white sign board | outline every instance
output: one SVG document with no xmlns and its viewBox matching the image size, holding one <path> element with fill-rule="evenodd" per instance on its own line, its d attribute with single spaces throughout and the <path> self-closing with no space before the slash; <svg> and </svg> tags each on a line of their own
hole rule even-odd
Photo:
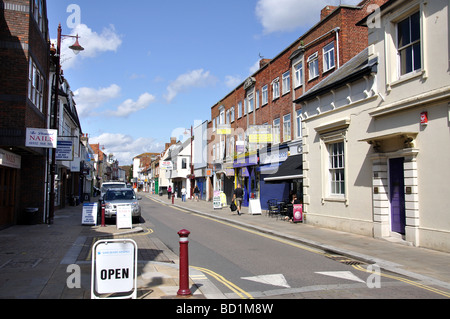
<svg viewBox="0 0 450 319">
<path fill-rule="evenodd" d="M 261 215 L 261 205 L 259 199 L 250 199 L 249 202 L 249 214 L 252 215 Z"/>
<path fill-rule="evenodd" d="M 21 156 L 9 152 L 2 149 L 0 149 L 0 166 L 10 167 L 16 169 L 20 169 L 21 167 Z"/>
<path fill-rule="evenodd" d="M 82 220 L 82 225 L 97 225 L 97 221 L 98 203 L 88 203 L 83 205 Z"/>
<path fill-rule="evenodd" d="M 118 299 L 124 299 L 131 298 L 136 299 L 137 295 L 137 243 L 130 239 L 118 239 L 116 240 L 104 240 L 96 242 L 92 251 L 92 266 L 91 295 L 92 299 L 99 299 L 98 294 L 127 294 L 126 296 L 112 297 Z"/>
<path fill-rule="evenodd" d="M 131 206 L 127 204 L 128 205 L 117 205 L 117 209 L 116 218 L 117 229 L 130 228 L 132 228 L 132 213 Z"/>
<path fill-rule="evenodd" d="M 162 169 L 169 170 L 173 170 L 173 163 L 170 161 L 160 161 L 160 168 Z"/>
<path fill-rule="evenodd" d="M 27 128 L 26 131 L 26 147 L 46 148 L 50 148 L 57 149 L 57 139 L 58 131 L 56 130 L 45 129 Z"/>
</svg>

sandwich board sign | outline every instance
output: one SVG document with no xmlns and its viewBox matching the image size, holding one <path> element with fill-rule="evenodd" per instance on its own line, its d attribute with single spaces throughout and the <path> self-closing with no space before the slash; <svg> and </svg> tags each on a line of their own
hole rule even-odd
<svg viewBox="0 0 450 319">
<path fill-rule="evenodd" d="M 82 218 L 82 225 L 94 225 L 94 227 L 97 223 L 97 217 L 98 203 L 89 203 L 83 205 Z"/>
<path fill-rule="evenodd" d="M 132 210 L 130 205 L 117 205 L 116 219 L 116 223 L 117 229 L 121 229 L 128 228 L 132 229 Z"/>
<path fill-rule="evenodd" d="M 130 239 L 117 239 L 115 240 L 101 240 L 96 242 L 93 247 L 92 252 L 91 292 L 91 299 L 137 299 L 137 246 L 136 242 Z M 101 295 L 107 295 L 110 297 L 101 297 Z"/>
<path fill-rule="evenodd" d="M 249 215 L 261 215 L 261 207 L 260 200 L 258 199 L 250 199 L 249 202 Z"/>
</svg>

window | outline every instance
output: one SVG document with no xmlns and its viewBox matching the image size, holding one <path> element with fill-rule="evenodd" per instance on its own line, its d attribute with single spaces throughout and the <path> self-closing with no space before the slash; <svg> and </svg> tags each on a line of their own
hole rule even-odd
<svg viewBox="0 0 450 319">
<path fill-rule="evenodd" d="M 42 113 L 43 109 L 44 83 L 45 83 L 44 78 L 34 62 L 30 56 L 29 63 L 29 68 L 28 91 L 28 98 Z"/>
<path fill-rule="evenodd" d="M 260 90 L 256 91 L 256 102 L 255 109 L 259 109 L 260 105 L 260 102 L 259 91 Z"/>
<path fill-rule="evenodd" d="M 230 120 L 230 110 L 227 110 L 226 113 L 226 117 L 225 124 L 229 124 L 231 123 Z"/>
<path fill-rule="evenodd" d="M 247 97 L 248 109 L 248 113 L 249 113 L 253 112 L 254 108 L 254 93 L 252 92 L 250 93 L 249 93 Z"/>
<path fill-rule="evenodd" d="M 223 106 L 221 106 L 220 109 L 220 113 L 219 115 L 217 124 L 220 125 L 225 124 L 225 111 Z"/>
<path fill-rule="evenodd" d="M 187 159 L 186 158 L 182 158 L 182 169 L 187 169 Z"/>
<path fill-rule="evenodd" d="M 283 142 L 291 140 L 291 114 L 288 114 L 283 117 Z"/>
<path fill-rule="evenodd" d="M 296 136 L 297 138 L 301 138 L 302 136 L 302 110 L 297 110 L 296 115 Z"/>
<path fill-rule="evenodd" d="M 282 77 L 282 93 L 283 95 L 289 92 L 290 92 L 290 72 L 288 71 L 284 73 Z"/>
<path fill-rule="evenodd" d="M 265 85 L 262 89 L 262 103 L 261 105 L 263 106 L 267 104 L 268 104 L 268 85 Z"/>
<path fill-rule="evenodd" d="M 298 87 L 302 85 L 303 83 L 303 63 L 301 62 L 294 66 L 295 78 L 295 84 L 294 82 L 295 87 Z"/>
<path fill-rule="evenodd" d="M 278 118 L 273 121 L 273 144 L 276 144 L 280 143 L 280 119 Z"/>
<path fill-rule="evenodd" d="M 332 195 L 345 195 L 345 172 L 344 142 L 339 142 L 328 145 L 329 159 L 330 193 Z"/>
<path fill-rule="evenodd" d="M 400 68 L 400 75 L 403 75 L 421 69 L 421 49 L 420 16 L 419 12 L 417 12 L 398 23 L 397 28 L 398 40 L 397 44 Z"/>
<path fill-rule="evenodd" d="M 241 118 L 242 116 L 242 104 L 241 100 L 238 104 L 238 118 Z"/>
<path fill-rule="evenodd" d="M 230 116 L 231 116 L 231 120 L 230 124 L 231 123 L 235 121 L 235 108 L 234 105 L 231 109 Z"/>
<path fill-rule="evenodd" d="M 212 123 L 212 131 L 215 132 L 216 130 L 216 118 L 213 118 Z"/>
<path fill-rule="evenodd" d="M 308 62 L 309 74 L 309 80 L 311 80 L 319 76 L 318 59 L 318 53 L 316 52 L 309 57 L 307 61 Z"/>
<path fill-rule="evenodd" d="M 335 53 L 334 42 L 329 43 L 331 44 L 326 45 L 323 49 L 323 58 L 324 56 L 323 65 L 323 71 L 325 72 L 335 67 Z"/>
<path fill-rule="evenodd" d="M 33 16 L 36 22 L 39 27 L 39 29 L 44 35 L 45 38 L 46 34 L 46 23 L 44 13 L 44 1 L 42 0 L 34 0 L 33 3 L 31 10 L 32 9 Z"/>
<path fill-rule="evenodd" d="M 273 100 L 274 100 L 280 97 L 280 91 L 279 82 L 279 78 L 275 79 L 272 83 L 273 95 Z"/>
</svg>

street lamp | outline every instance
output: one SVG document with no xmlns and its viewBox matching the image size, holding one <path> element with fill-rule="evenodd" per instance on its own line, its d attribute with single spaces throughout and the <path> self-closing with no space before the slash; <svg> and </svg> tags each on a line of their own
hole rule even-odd
<svg viewBox="0 0 450 319">
<path fill-rule="evenodd" d="M 58 111 L 59 89 L 59 85 L 61 69 L 61 52 L 61 42 L 62 38 L 76 38 L 75 43 L 68 48 L 72 49 L 75 54 L 78 54 L 85 49 L 79 44 L 78 40 L 79 36 L 62 35 L 62 31 L 61 24 L 59 24 L 58 29 L 57 45 L 56 50 L 52 47 L 51 52 L 54 58 L 54 61 L 56 65 L 55 78 L 55 85 L 54 89 L 55 93 L 54 101 L 53 116 L 52 128 L 58 131 Z M 52 161 L 50 170 L 51 174 L 51 178 L 50 183 L 51 183 L 50 198 L 49 213 L 48 220 L 48 224 L 53 224 L 55 209 L 55 188 L 56 166 L 56 151 L 54 148 L 52 151 Z"/>
</svg>

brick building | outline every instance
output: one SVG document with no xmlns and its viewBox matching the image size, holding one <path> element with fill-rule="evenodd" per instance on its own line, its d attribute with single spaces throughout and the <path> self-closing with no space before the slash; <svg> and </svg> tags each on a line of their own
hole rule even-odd
<svg viewBox="0 0 450 319">
<path fill-rule="evenodd" d="M 298 39 L 272 59 L 261 59 L 260 69 L 252 75 L 211 108 L 211 133 L 208 146 L 210 167 L 215 171 L 212 181 L 214 190 L 224 192 L 230 202 L 232 191 L 238 182 L 245 188 L 244 206 L 248 204 L 249 197 L 259 198 L 263 209 L 268 198 L 287 199 L 292 190 L 302 197 L 303 181 L 300 170 L 284 180 L 278 175 L 276 183 L 269 186 L 265 181 L 271 179 L 270 175 L 278 170 L 278 166 L 294 155 L 299 157 L 290 159 L 290 162 L 298 162 L 301 167 L 302 143 L 302 119 L 308 114 L 302 114 L 301 106 L 293 102 L 335 71 L 368 46 L 368 33 L 366 28 L 356 25 L 359 21 L 378 6 L 382 5 L 386 0 L 365 0 L 356 5 L 326 6 L 320 13 L 320 21 Z"/>
<path fill-rule="evenodd" d="M 25 208 L 38 208 L 37 221 L 43 221 L 45 208 L 46 186 L 46 165 L 47 153 L 46 149 L 25 147 L 25 140 L 26 128 L 47 128 L 46 118 L 48 113 L 49 41 L 46 0 L 5 0 L 0 2 L 0 227 L 29 221 L 29 215 L 25 215 Z"/>
</svg>

